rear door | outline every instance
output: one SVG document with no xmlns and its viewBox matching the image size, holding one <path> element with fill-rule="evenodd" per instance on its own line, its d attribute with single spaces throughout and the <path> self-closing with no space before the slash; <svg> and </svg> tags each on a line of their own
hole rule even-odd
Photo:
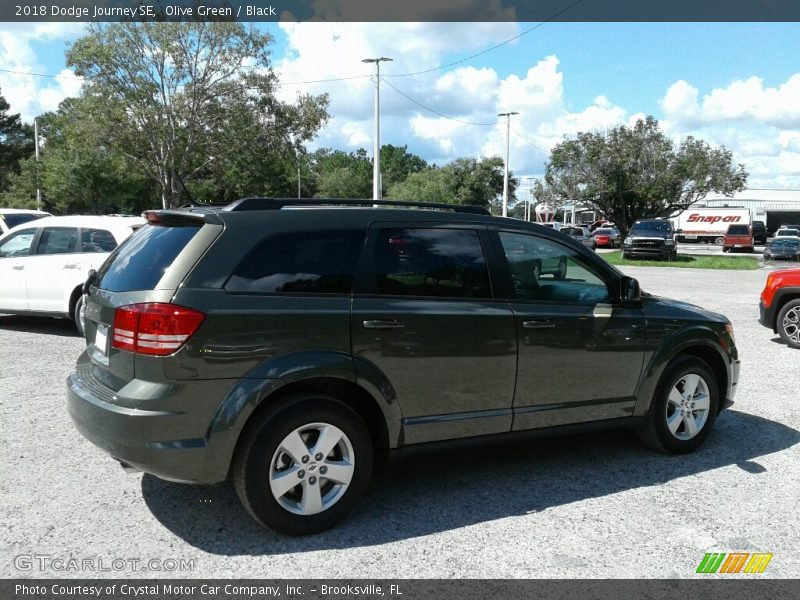
<svg viewBox="0 0 800 600">
<path fill-rule="evenodd" d="M 514 406 L 514 430 L 519 430 L 629 416 L 635 406 L 635 391 L 643 365 L 645 324 L 640 310 L 621 307 L 616 300 L 611 276 L 573 248 L 543 236 L 517 231 L 492 232 L 495 246 L 505 259 L 504 265 L 519 344 L 519 356 Z M 543 255 L 560 257 L 568 263 L 565 276 L 556 273 L 537 276 L 534 266 Z"/>
<path fill-rule="evenodd" d="M 509 431 L 511 426 L 511 408 L 516 370 L 516 336 L 513 317 L 508 303 L 493 300 L 486 249 L 489 242 L 485 229 L 480 226 L 457 227 L 426 223 L 384 223 L 371 226 L 357 282 L 352 311 L 352 342 L 357 374 L 365 363 L 381 372 L 395 392 L 403 417 L 404 440 L 407 444 Z"/>
</svg>

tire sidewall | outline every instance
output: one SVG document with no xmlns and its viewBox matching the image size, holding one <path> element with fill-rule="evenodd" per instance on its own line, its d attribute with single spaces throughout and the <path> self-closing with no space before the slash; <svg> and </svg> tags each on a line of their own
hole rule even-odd
<svg viewBox="0 0 800 600">
<path fill-rule="evenodd" d="M 716 378 L 707 363 L 695 357 L 683 357 L 674 361 L 665 372 L 658 385 L 650 411 L 650 426 L 654 428 L 656 436 L 664 449 L 671 453 L 679 454 L 693 451 L 699 447 L 705 440 L 709 436 L 715 422 L 719 407 L 719 391 Z M 688 440 L 682 440 L 677 438 L 669 431 L 666 420 L 666 409 L 670 392 L 680 379 L 689 374 L 696 374 L 702 377 L 708 386 L 710 399 L 708 416 L 702 430 L 694 437 Z"/>
<path fill-rule="evenodd" d="M 83 295 L 80 295 L 76 301 L 72 316 L 77 330 L 79 335 L 83 337 L 85 335 L 85 331 L 82 312 L 83 312 L 84 300 Z"/>
<path fill-rule="evenodd" d="M 369 434 L 362 420 L 352 409 L 335 399 L 322 395 L 303 395 L 272 416 L 263 420 L 250 431 L 237 458 L 234 476 L 237 493 L 250 514 L 263 525 L 275 531 L 288 535 L 306 535 L 321 532 L 334 526 L 349 514 L 368 486 L 373 466 L 373 451 Z M 330 423 L 341 429 L 349 439 L 353 448 L 354 460 L 354 474 L 348 488 L 342 497 L 330 508 L 314 515 L 303 516 L 289 512 L 280 505 L 272 493 L 269 483 L 271 461 L 281 441 L 290 433 L 299 427 L 316 422 Z"/>
<path fill-rule="evenodd" d="M 793 348 L 800 349 L 800 345 L 793 342 L 789 339 L 783 327 L 783 321 L 787 313 L 794 308 L 800 307 L 800 299 L 796 299 L 788 302 L 782 307 L 778 314 L 776 322 L 776 328 L 781 338 L 789 347 Z"/>
</svg>

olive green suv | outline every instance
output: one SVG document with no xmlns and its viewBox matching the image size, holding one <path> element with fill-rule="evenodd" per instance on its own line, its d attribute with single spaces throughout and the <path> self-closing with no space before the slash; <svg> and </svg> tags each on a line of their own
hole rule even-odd
<svg viewBox="0 0 800 600">
<path fill-rule="evenodd" d="M 693 451 L 707 438 L 720 411 L 732 403 L 740 366 L 730 322 L 722 315 L 640 292 L 637 280 L 627 277 L 578 242 L 549 229 L 518 220 L 493 217 L 480 208 L 384 201 L 321 201 L 248 198 L 221 208 L 207 207 L 147 212 L 148 223 L 121 245 L 84 285 L 86 346 L 68 380 L 68 411 L 82 435 L 126 466 L 173 481 L 213 483 L 232 479 L 243 505 L 258 522 L 284 534 L 309 534 L 333 526 L 348 514 L 365 491 L 376 463 L 402 448 L 464 439 L 508 441 L 519 437 L 600 427 L 635 427 L 647 445 L 670 454 Z"/>
</svg>

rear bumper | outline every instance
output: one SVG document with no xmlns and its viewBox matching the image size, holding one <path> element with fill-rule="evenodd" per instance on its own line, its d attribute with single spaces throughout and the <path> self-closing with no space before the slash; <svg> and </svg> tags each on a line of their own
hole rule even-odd
<svg viewBox="0 0 800 600">
<path fill-rule="evenodd" d="M 221 448 L 207 434 L 214 413 L 206 415 L 196 412 L 197 402 L 190 412 L 163 409 L 179 398 L 190 404 L 199 397 L 195 395 L 194 384 L 165 386 L 168 396 L 157 398 L 133 398 L 125 393 L 129 385 L 116 393 L 91 378 L 91 366 L 87 363 L 80 364 L 67 378 L 67 409 L 75 427 L 85 438 L 117 460 L 131 467 L 167 480 L 198 483 L 214 483 L 226 480 L 232 454 L 232 448 Z M 204 392 L 208 394 L 208 381 L 203 381 Z"/>
</svg>

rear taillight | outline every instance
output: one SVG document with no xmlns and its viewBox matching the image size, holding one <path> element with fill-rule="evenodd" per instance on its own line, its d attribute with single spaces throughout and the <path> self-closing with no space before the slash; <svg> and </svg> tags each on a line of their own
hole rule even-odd
<svg viewBox="0 0 800 600">
<path fill-rule="evenodd" d="M 115 309 L 112 347 L 146 355 L 162 356 L 173 354 L 190 338 L 205 319 L 205 315 L 198 311 L 184 307 L 166 303 L 144 303 L 123 306 Z"/>
</svg>

